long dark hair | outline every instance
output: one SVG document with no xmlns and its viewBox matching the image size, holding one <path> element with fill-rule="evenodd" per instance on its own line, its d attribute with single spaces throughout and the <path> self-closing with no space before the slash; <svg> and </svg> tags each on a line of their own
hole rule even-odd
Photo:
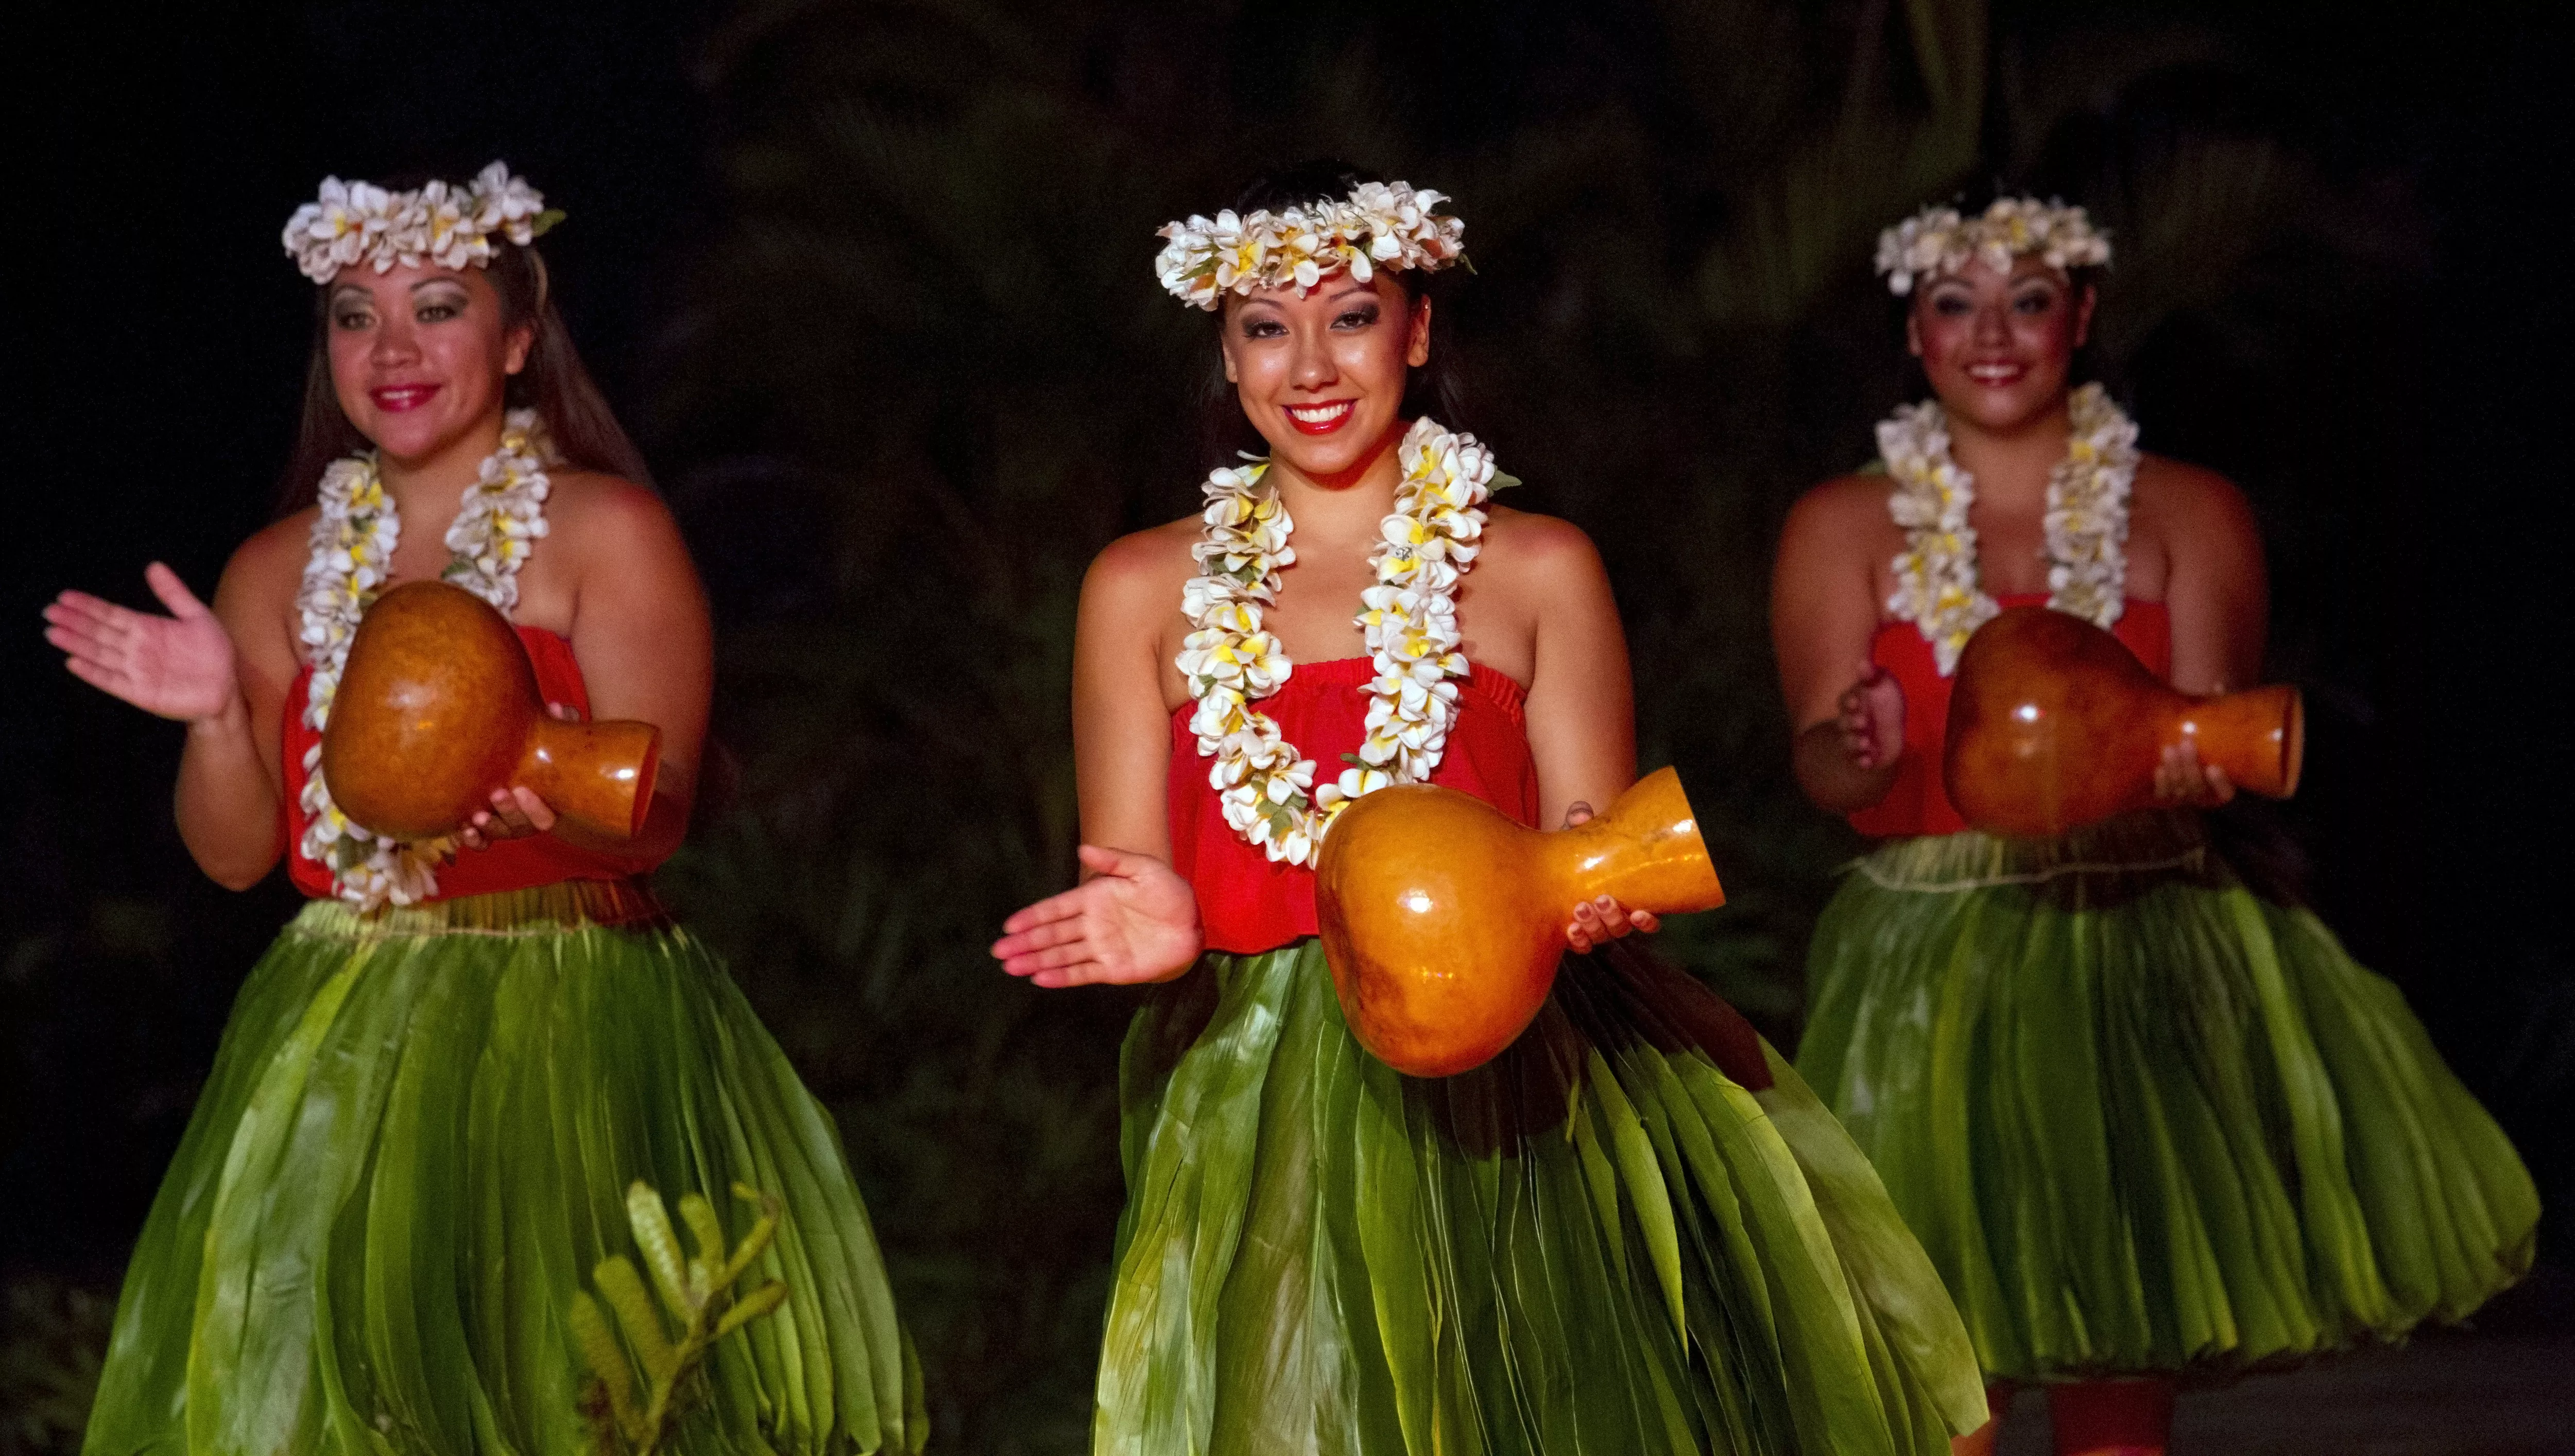
<svg viewBox="0 0 2575 1456">
<path fill-rule="evenodd" d="M 1409 370 L 1399 412 L 1406 420 L 1428 415 L 1452 431 L 1465 430 L 1461 377 L 1448 344 L 1445 300 L 1456 270 L 1433 273 L 1400 270 L 1389 274 L 1404 292 L 1407 310 L 1415 300 L 1430 298 L 1432 306 L 1429 362 Z M 1323 158 L 1264 174 L 1246 186 L 1231 205 L 1238 216 L 1265 209 L 1274 213 L 1321 200 L 1344 198 L 1366 181 L 1384 180 L 1384 174 L 1366 171 L 1342 160 Z M 1236 386 L 1226 378 L 1220 343 L 1212 334 L 1209 366 L 1203 378 L 1200 403 L 1202 454 L 1208 467 L 1235 464 L 1241 452 L 1264 453 L 1268 448 L 1243 411 Z M 1217 312 L 1221 334 L 1224 310 Z"/>
<path fill-rule="evenodd" d="M 523 370 L 506 382 L 505 405 L 536 410 L 544 422 L 556 453 L 569 467 L 619 476 L 649 487 L 650 477 L 644 462 L 579 357 L 552 298 L 545 265 L 533 247 L 501 243 L 487 267 L 500 301 L 504 329 L 533 328 L 533 341 Z M 278 516 L 289 516 L 313 504 L 325 469 L 332 461 L 372 448 L 346 417 L 334 390 L 329 359 L 329 284 L 317 288 L 314 336 L 295 442 L 278 494 Z"/>
</svg>

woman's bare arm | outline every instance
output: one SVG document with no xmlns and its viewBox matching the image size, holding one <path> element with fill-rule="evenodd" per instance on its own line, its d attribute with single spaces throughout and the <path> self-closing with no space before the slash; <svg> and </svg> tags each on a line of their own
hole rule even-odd
<svg viewBox="0 0 2575 1456">
<path fill-rule="evenodd" d="M 604 852 L 656 861 L 675 851 L 686 832 L 711 703 L 713 676 L 712 626 L 704 591 L 675 521 L 657 495 L 613 477 L 584 477 L 573 490 L 558 492 L 549 544 L 571 557 L 577 583 L 570 639 L 596 719 L 649 722 L 661 729 L 661 764 L 645 825 L 634 838 L 598 837 L 567 821 L 555 820 L 550 830 L 568 842 Z"/>
<path fill-rule="evenodd" d="M 1182 585 L 1195 569 L 1187 547 L 1197 536 L 1179 537 L 1168 527 L 1124 537 L 1103 551 L 1087 573 L 1079 603 L 1072 702 L 1080 818 L 1085 843 L 1170 860 L 1171 845 L 1166 798 L 1172 739 L 1165 693 L 1164 628 L 1178 616 Z"/>
<path fill-rule="evenodd" d="M 2152 493 L 2151 510 L 2162 534 L 2170 564 L 2166 593 L 2172 632 L 2172 685 L 2193 694 L 2239 691 L 2258 682 L 2265 650 L 2268 602 L 2267 574 L 2258 525 L 2240 491 L 2220 475 L 2150 456 L 2138 476 L 2139 493 Z"/>
<path fill-rule="evenodd" d="M 1048 987 L 1170 979 L 1194 964 L 1203 942 L 1194 890 L 1172 867 L 1166 796 L 1172 741 L 1165 694 L 1164 629 L 1177 613 L 1183 583 L 1195 569 L 1188 552 L 1198 523 L 1194 520 L 1124 538 L 1101 553 L 1085 580 L 1078 617 L 1073 702 L 1079 800 L 1085 842 L 1080 851 L 1083 883 L 1014 913 L 992 950 L 1007 970 Z"/>
<path fill-rule="evenodd" d="M 171 569 L 154 562 L 144 576 L 167 615 L 138 611 L 76 591 L 64 591 L 45 611 L 47 641 L 66 653 L 66 668 L 84 681 L 134 706 L 189 726 L 173 800 L 177 824 L 192 856 L 209 876 L 231 888 L 248 888 L 273 869 L 283 849 L 279 812 L 283 698 L 298 668 L 288 621 L 302 564 L 305 520 L 300 518 L 272 526 L 241 547 L 228 565 L 211 608 L 199 601 Z"/>
<path fill-rule="evenodd" d="M 1523 604 L 1533 624 L 1532 667 L 1525 708 L 1526 732 L 1539 783 L 1541 825 L 1559 825 L 1575 803 L 1603 810 L 1635 777 L 1632 685 L 1623 634 L 1605 571 L 1591 542 L 1577 527 L 1553 518 L 1514 514 L 1501 522 L 1479 572 L 1499 568 L 1514 604 Z"/>
<path fill-rule="evenodd" d="M 1901 751 L 1901 693 L 1869 665 L 1870 645 L 1879 625 L 1871 548 L 1885 525 L 1883 480 L 1847 476 L 1811 490 L 1791 510 L 1783 531 L 1772 578 L 1771 627 L 1783 694 L 1794 725 L 1793 767 L 1800 786 L 1819 807 L 1848 813 L 1880 801 L 1891 786 Z"/>
</svg>

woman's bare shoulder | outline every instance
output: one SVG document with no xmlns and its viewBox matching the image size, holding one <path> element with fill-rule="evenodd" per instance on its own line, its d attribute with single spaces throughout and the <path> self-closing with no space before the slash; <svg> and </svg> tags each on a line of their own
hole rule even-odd
<svg viewBox="0 0 2575 1456">
<path fill-rule="evenodd" d="M 666 502 L 650 488 L 616 475 L 558 467 L 548 471 L 548 493 L 545 507 L 550 536 L 561 531 L 587 547 L 595 537 L 605 547 L 631 543 L 639 536 L 677 535 L 676 523 Z"/>
<path fill-rule="evenodd" d="M 1520 511 L 1506 506 L 1488 506 L 1477 570 L 1493 574 L 1541 577 L 1564 573 L 1598 573 L 1602 570 L 1598 553 L 1586 532 L 1561 518 Z"/>
<path fill-rule="evenodd" d="M 308 507 L 256 531 L 237 548 L 225 567 L 223 592 L 247 591 L 259 598 L 292 601 L 311 553 L 311 533 L 320 508 Z"/>
<path fill-rule="evenodd" d="M 2259 545 L 2259 527 L 2246 497 L 2232 481 L 2217 472 L 2166 457 L 2141 453 L 2130 497 L 2133 529 L 2149 530 L 2174 547 Z"/>
<path fill-rule="evenodd" d="M 1091 564 L 1086 581 L 1086 595 L 1098 593 L 1119 599 L 1164 594 L 1176 605 L 1181 588 L 1198 570 L 1193 548 L 1202 538 L 1203 522 L 1194 515 L 1120 537 L 1101 550 Z"/>
<path fill-rule="evenodd" d="M 1806 490 L 1791 507 L 1785 528 L 1790 532 L 1827 532 L 1840 537 L 1895 529 L 1887 507 L 1891 484 L 1884 474 L 1873 472 L 1856 472 L 1828 479 Z"/>
</svg>

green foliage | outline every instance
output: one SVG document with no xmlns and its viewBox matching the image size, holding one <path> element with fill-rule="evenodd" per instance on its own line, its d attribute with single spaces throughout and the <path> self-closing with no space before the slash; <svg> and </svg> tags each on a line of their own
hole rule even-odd
<svg viewBox="0 0 2575 1456">
<path fill-rule="evenodd" d="M 113 1297 L 54 1277 L 32 1275 L 11 1280 L 0 1294 L 0 1456 L 70 1456 L 79 1449 L 105 1351 L 114 1308 Z"/>
<path fill-rule="evenodd" d="M 628 1189 L 628 1218 L 652 1280 L 653 1292 L 624 1255 L 608 1256 L 593 1270 L 599 1298 L 576 1290 L 567 1321 L 591 1377 L 581 1401 L 603 1456 L 649 1456 L 660 1450 L 704 1391 L 696 1377 L 712 1347 L 724 1337 L 779 1308 L 790 1292 L 784 1282 L 770 1281 L 737 1298 L 732 1288 L 772 1243 L 782 1209 L 776 1197 L 738 1183 L 733 1192 L 762 1211 L 749 1232 L 730 1249 L 712 1204 L 695 1192 L 683 1196 L 680 1209 L 698 1253 L 684 1259 L 666 1204 L 660 1194 L 639 1180 Z M 665 1324 L 665 1316 L 678 1327 L 676 1338 Z"/>
<path fill-rule="evenodd" d="M 1806 934 L 1854 838 L 1795 791 L 1765 619 L 1769 547 L 1797 493 L 1868 458 L 1870 424 L 1906 391 L 1905 359 L 1867 258 L 1876 229 L 1992 166 L 2023 169 L 2140 76 L 2227 58 L 2207 36 L 2124 24 L 1995 33 L 1982 0 L 1660 0 L 1606 7 L 1445 3 L 1350 12 L 1316 28 L 1242 3 L 746 0 L 700 60 L 716 133 L 715 175 L 658 349 L 649 439 L 723 609 L 718 733 L 740 753 L 740 792 L 665 873 L 665 886 L 734 970 L 842 1126 L 921 1352 L 942 1447 L 982 1453 L 1082 1449 L 1120 1186 L 1114 1051 L 1134 995 L 1040 992 L 1001 976 L 984 951 L 1008 911 L 1071 882 L 1078 821 L 1068 725 L 1073 611 L 1086 562 L 1117 534 L 1189 513 L 1202 472 L 1194 411 L 1214 363 L 1213 326 L 1154 283 L 1155 226 L 1222 205 L 1258 169 L 1333 153 L 1457 196 L 1475 265 L 1440 321 L 1467 374 L 1469 427 L 1528 485 L 1510 504 L 1570 517 L 1601 547 L 1635 658 L 1641 760 L 1680 765 L 1717 854 L 1732 903 L 1667 929 L 1661 942 L 1785 1043 L 1798 1025 Z M 2219 320 L 2246 349 L 2348 297 L 2368 270 L 2339 242 L 2353 204 L 2288 147 L 2249 133 L 2196 134 L 2116 162 L 2082 198 L 2119 234 L 2119 278 L 2099 323 L 2112 372 L 2175 319 Z M 2293 281 L 2244 307 L 2247 276 Z"/>
</svg>

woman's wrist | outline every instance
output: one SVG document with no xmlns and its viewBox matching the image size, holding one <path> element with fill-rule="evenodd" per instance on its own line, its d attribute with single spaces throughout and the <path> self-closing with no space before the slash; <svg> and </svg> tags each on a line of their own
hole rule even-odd
<svg viewBox="0 0 2575 1456">
<path fill-rule="evenodd" d="M 186 727 L 190 737 L 214 740 L 226 740 L 249 736 L 251 726 L 248 706 L 237 686 L 228 695 L 222 707 L 211 715 L 187 720 Z"/>
</svg>

